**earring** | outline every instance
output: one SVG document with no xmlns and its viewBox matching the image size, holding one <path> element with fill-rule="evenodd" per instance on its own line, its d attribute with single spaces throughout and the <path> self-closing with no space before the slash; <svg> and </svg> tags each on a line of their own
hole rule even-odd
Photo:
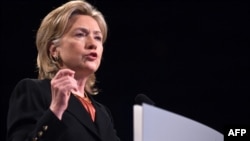
<svg viewBox="0 0 250 141">
<path fill-rule="evenodd" d="M 51 54 L 51 59 L 52 63 L 57 64 L 59 60 L 59 57 L 57 56 L 52 56 Z"/>
<path fill-rule="evenodd" d="M 58 62 L 59 58 L 58 56 L 54 56 L 53 59 L 54 61 Z"/>
</svg>

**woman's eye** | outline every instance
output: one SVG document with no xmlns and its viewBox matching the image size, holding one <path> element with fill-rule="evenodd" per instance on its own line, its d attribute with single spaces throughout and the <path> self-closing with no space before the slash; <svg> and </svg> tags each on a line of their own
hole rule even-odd
<svg viewBox="0 0 250 141">
<path fill-rule="evenodd" d="M 77 33 L 76 36 L 79 37 L 83 36 L 83 34 L 81 33 Z"/>
<path fill-rule="evenodd" d="M 99 41 L 102 41 L 102 37 L 100 36 L 96 36 L 95 39 Z"/>
</svg>

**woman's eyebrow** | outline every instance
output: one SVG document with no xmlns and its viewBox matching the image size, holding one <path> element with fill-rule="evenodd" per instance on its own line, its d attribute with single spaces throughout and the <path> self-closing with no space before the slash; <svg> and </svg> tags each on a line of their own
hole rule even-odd
<svg viewBox="0 0 250 141">
<path fill-rule="evenodd" d="M 89 29 L 88 29 L 84 27 L 78 27 L 73 31 L 81 30 L 81 31 L 89 33 L 90 32 Z M 92 32 L 96 35 L 102 35 L 102 32 L 99 30 L 95 30 Z"/>
</svg>

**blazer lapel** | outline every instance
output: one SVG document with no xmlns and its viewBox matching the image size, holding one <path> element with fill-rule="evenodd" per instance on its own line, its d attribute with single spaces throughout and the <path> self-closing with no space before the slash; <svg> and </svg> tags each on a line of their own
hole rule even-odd
<svg viewBox="0 0 250 141">
<path fill-rule="evenodd" d="M 94 123 L 91 118 L 89 114 L 85 109 L 78 99 L 75 96 L 71 95 L 69 101 L 67 111 L 77 118 L 80 122 L 82 124 L 95 134 L 97 136 L 100 138 L 100 136 Z"/>
<path fill-rule="evenodd" d="M 107 113 L 104 108 L 97 103 L 92 99 L 94 106 L 96 110 L 95 120 L 96 126 L 98 129 L 100 134 L 105 133 L 107 133 L 105 132 L 110 129 L 107 129 L 108 127 L 111 122 L 111 121 Z M 101 136 L 103 136 L 102 134 Z"/>
</svg>

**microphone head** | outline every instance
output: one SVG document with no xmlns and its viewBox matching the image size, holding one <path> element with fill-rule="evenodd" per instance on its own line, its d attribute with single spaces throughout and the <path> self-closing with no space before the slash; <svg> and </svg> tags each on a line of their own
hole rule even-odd
<svg viewBox="0 0 250 141">
<path fill-rule="evenodd" d="M 135 98 L 135 100 L 136 104 L 140 104 L 141 106 L 142 103 L 146 103 L 151 105 L 155 105 L 155 102 L 154 102 L 148 97 L 144 94 L 138 94 Z"/>
</svg>

